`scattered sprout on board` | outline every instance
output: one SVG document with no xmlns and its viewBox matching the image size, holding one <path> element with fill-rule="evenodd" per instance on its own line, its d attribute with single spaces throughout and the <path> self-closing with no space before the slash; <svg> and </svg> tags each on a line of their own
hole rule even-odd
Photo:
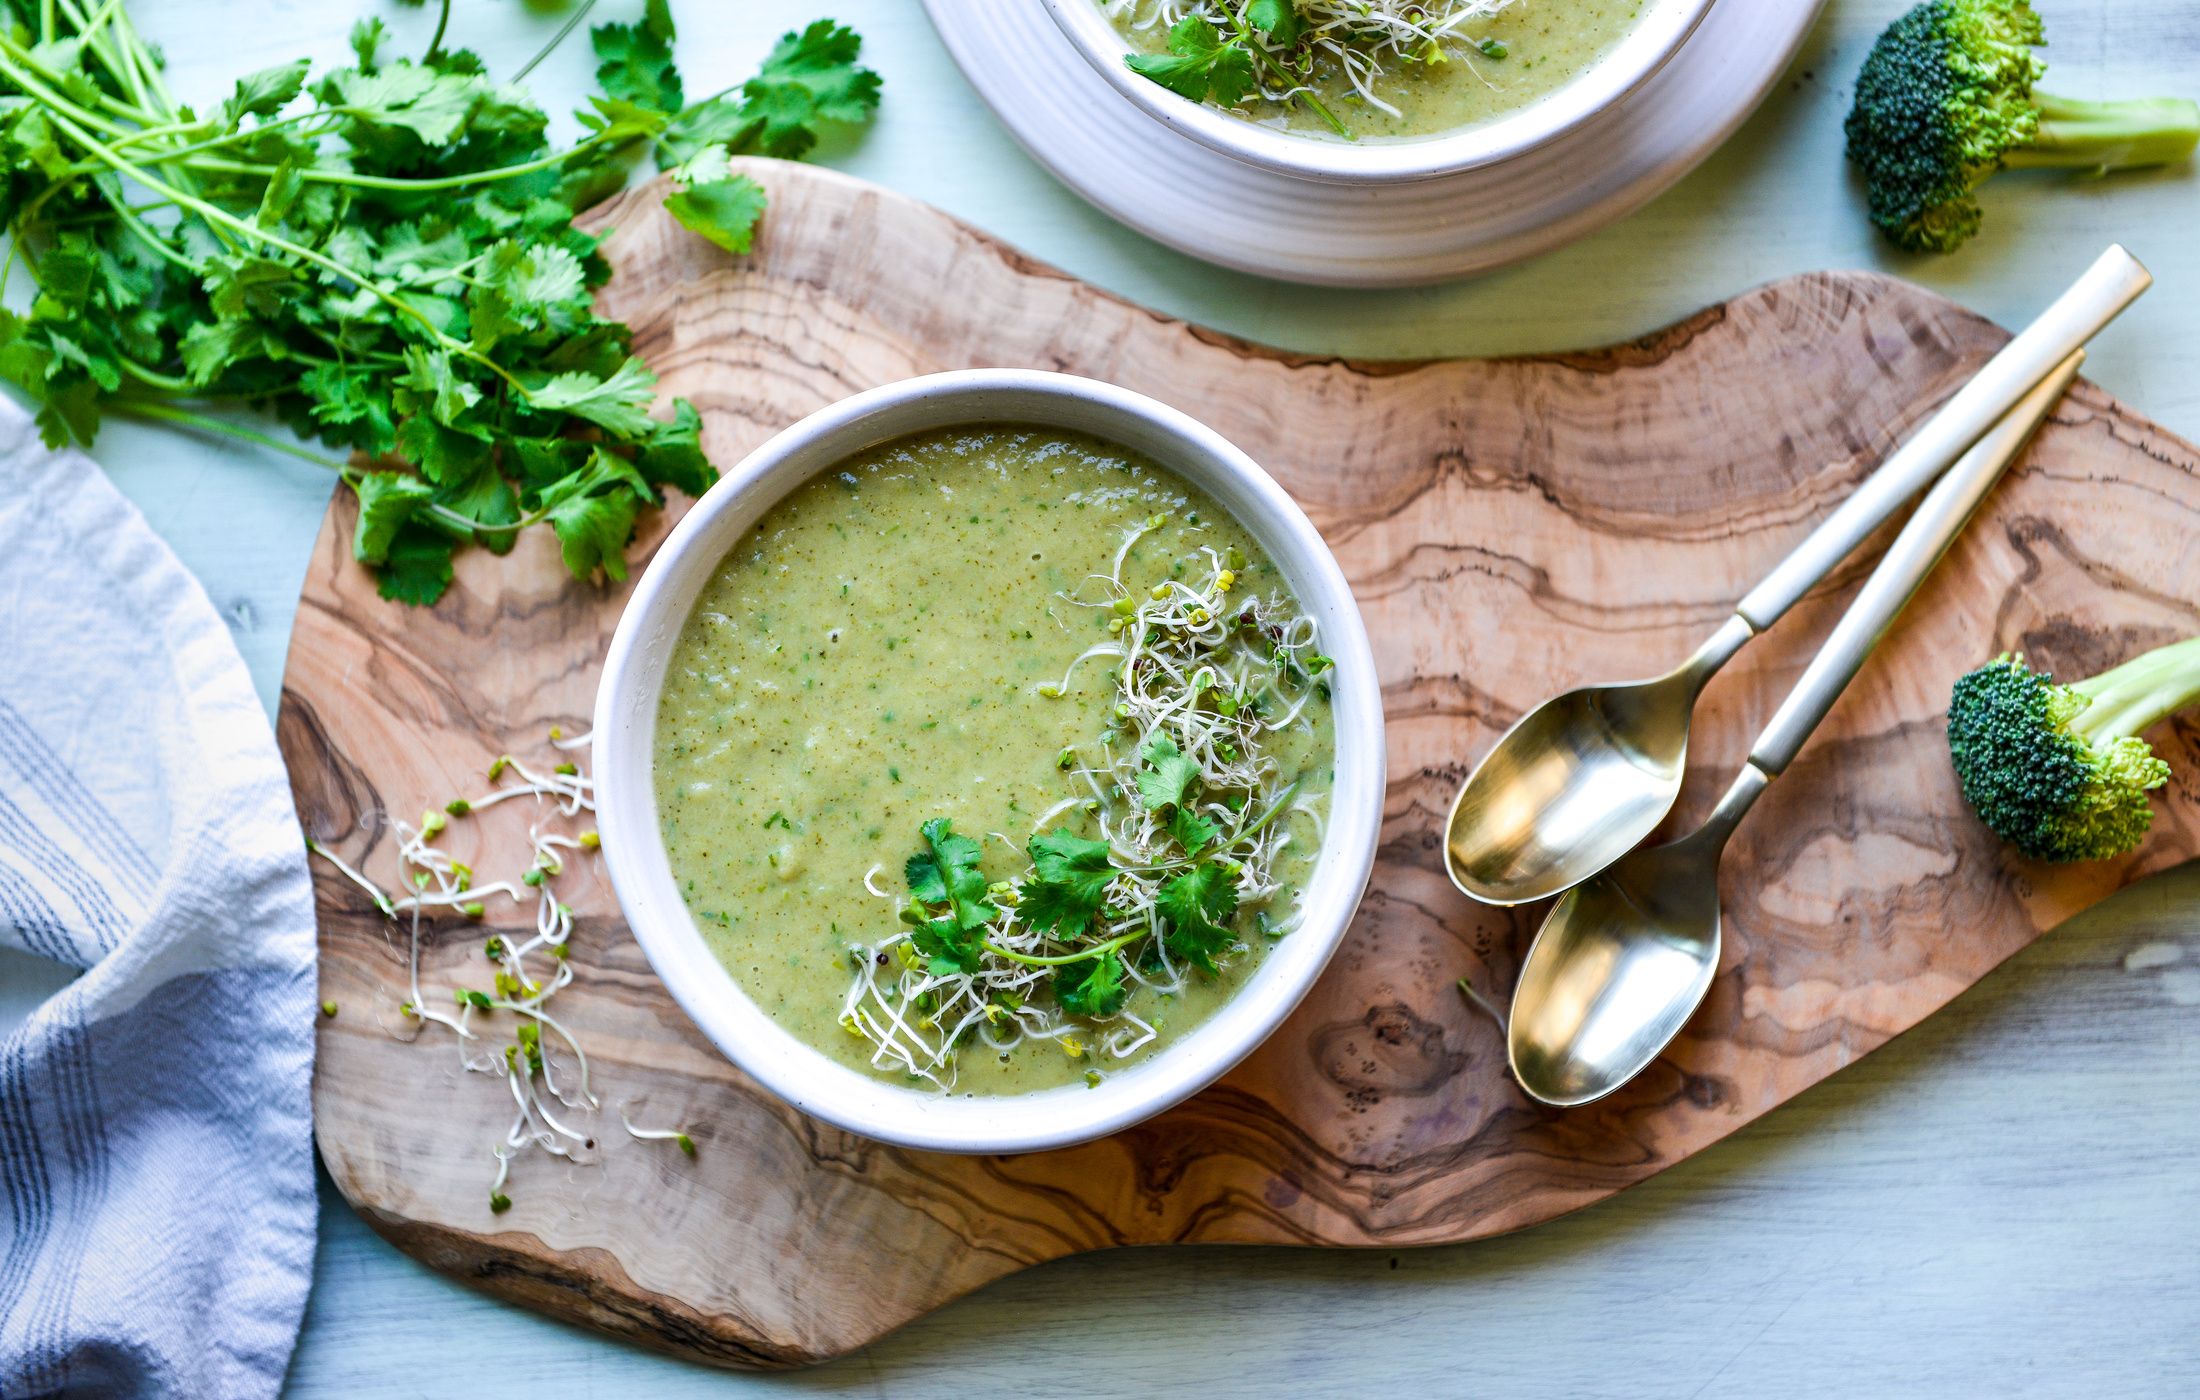
<svg viewBox="0 0 2200 1400">
<path fill-rule="evenodd" d="M 1101 0 L 1109 17 L 1136 30 L 1166 30 L 1168 53 L 1126 55 L 1126 64 L 1134 71 L 1189 99 L 1231 109 L 1255 98 L 1276 103 L 1298 102 L 1347 139 L 1352 135 L 1311 85 L 1318 69 L 1339 73 L 1358 100 L 1394 117 L 1402 114 L 1375 91 L 1382 76 L 1414 66 L 1471 61 L 1470 53 L 1493 61 L 1507 56 L 1504 44 L 1474 31 L 1477 25 L 1507 9 L 1515 0 Z"/>
<path fill-rule="evenodd" d="M 841 1024 L 873 1045 L 872 1064 L 948 1090 L 955 1083 L 957 1051 L 976 1044 L 1002 1054 L 1027 1041 L 1049 1041 L 1088 1065 L 1087 1084 L 1099 1084 L 1104 1063 L 1130 1056 L 1157 1037 L 1140 1005 L 1177 992 L 1194 971 L 1211 974 L 1247 951 L 1246 935 L 1280 938 L 1298 922 L 1296 908 L 1279 908 L 1278 860 L 1301 837 L 1319 846 L 1323 820 L 1264 747 L 1269 737 L 1295 725 L 1307 704 L 1326 703 L 1329 658 L 1318 654 L 1315 624 L 1280 597 L 1234 597 L 1243 561 L 1207 548 L 1197 583 L 1174 578 L 1134 590 L 1121 577 L 1124 561 L 1140 537 L 1167 522 L 1156 515 L 1126 534 L 1097 601 L 1065 595 L 1065 602 L 1108 611 L 1110 639 L 1086 650 L 1042 696 L 1061 697 L 1080 666 L 1106 661 L 1115 675 L 1115 700 L 1107 730 L 1086 746 L 1065 750 L 1059 764 L 1084 791 L 1040 814 L 1022 848 L 1025 870 L 1016 880 L 989 880 L 980 843 L 940 817 L 922 824 L 922 846 L 904 865 L 903 932 L 848 951 L 852 973 Z M 874 867 L 864 883 L 883 900 L 897 899 Z"/>
<path fill-rule="evenodd" d="M 572 762 L 561 760 L 544 773 L 506 754 L 490 765 L 490 791 L 426 811 L 416 826 L 391 818 L 404 887 L 394 896 L 310 836 L 306 847 L 367 893 L 384 917 L 408 924 L 407 998 L 397 1009 L 407 1021 L 443 1026 L 459 1038 L 462 1068 L 503 1078 L 515 1106 L 511 1125 L 490 1150 L 497 1166 L 489 1190 L 490 1210 L 500 1214 L 512 1205 L 506 1191 L 514 1154 L 532 1149 L 571 1160 L 597 1146 L 596 1138 L 569 1125 L 561 1113 L 593 1113 L 599 1106 L 585 1053 L 570 1029 L 547 1011 L 548 1003 L 577 975 L 567 951 L 574 924 L 572 910 L 557 897 L 556 882 L 573 858 L 600 847 L 595 830 L 552 830 L 546 823 L 555 817 L 571 822 L 595 810 L 592 780 Z M 533 929 L 525 935 L 492 932 L 482 943 L 492 990 L 460 986 L 446 993 L 424 991 L 420 979 L 422 920 L 431 910 L 458 914 L 470 922 L 486 919 L 490 902 L 533 907 Z M 534 818 L 526 828 L 531 860 L 518 879 L 476 884 L 474 871 L 434 843 L 454 817 L 466 818 L 518 798 L 533 802 Z M 637 1129 L 621 1111 L 621 1122 L 635 1139 L 674 1141 L 687 1156 L 697 1155 L 686 1128 Z M 588 734 L 568 738 L 552 728 L 551 746 L 564 751 L 585 746 Z M 487 1044 L 508 1026 L 511 1038 L 492 1050 Z M 571 1057 L 571 1072 L 558 1068 L 560 1054 Z M 335 1003 L 324 1002 L 323 1015 L 335 1016 Z"/>
<path fill-rule="evenodd" d="M 1508 1019 L 1506 1013 L 1493 1001 L 1475 988 L 1467 977 L 1460 977 L 1455 984 L 1463 999 L 1473 1008 L 1489 1018 L 1497 1027 L 1501 1034 L 1508 1030 Z"/>
</svg>

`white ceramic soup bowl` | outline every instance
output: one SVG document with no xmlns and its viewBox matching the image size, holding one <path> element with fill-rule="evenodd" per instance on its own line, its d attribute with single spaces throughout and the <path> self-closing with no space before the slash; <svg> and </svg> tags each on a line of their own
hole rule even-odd
<svg viewBox="0 0 2200 1400">
<path fill-rule="evenodd" d="M 1634 28 L 1600 60 L 1564 86 L 1531 105 L 1487 123 L 1452 133 L 1414 139 L 1350 142 L 1296 135 L 1262 126 L 1177 95 L 1130 70 L 1123 61 L 1129 47 L 1096 0 L 1042 0 L 1067 40 L 1118 93 L 1162 124 L 1231 158 L 1286 176 L 1334 184 L 1383 185 L 1433 179 L 1506 160 L 1557 139 L 1611 108 L 1661 69 L 1699 25 L 1715 0 L 1642 0 L 1644 11 Z"/>
<path fill-rule="evenodd" d="M 737 464 L 693 506 L 652 558 L 614 632 L 597 697 L 593 757 L 602 851 L 633 934 L 680 1006 L 731 1061 L 795 1107 L 860 1135 L 907 1147 L 965 1153 L 1010 1153 L 1056 1147 L 1106 1135 L 1174 1105 L 1211 1083 L 1248 1054 L 1296 1007 L 1339 946 L 1368 881 L 1379 833 L 1386 771 L 1381 697 L 1366 633 L 1344 575 L 1304 513 L 1264 470 L 1218 434 L 1184 414 L 1134 392 L 1068 375 L 1018 370 L 969 370 L 905 380 L 845 399 L 789 427 Z M 1331 681 L 1337 752 L 1324 843 L 1305 889 L 1302 925 L 1273 945 L 1211 1018 L 1167 1047 L 1089 1088 L 1081 1084 L 1010 1097 L 976 1097 L 915 1087 L 846 1067 L 783 1029 L 745 993 L 709 948 L 675 885 L 657 817 L 652 759 L 661 692 L 673 648 L 702 590 L 725 556 L 766 510 L 817 473 L 891 439 L 946 426 L 1034 423 L 1092 434 L 1141 452 L 1205 491 L 1263 545 L 1318 628 L 1321 647 L 1336 662 Z"/>
</svg>

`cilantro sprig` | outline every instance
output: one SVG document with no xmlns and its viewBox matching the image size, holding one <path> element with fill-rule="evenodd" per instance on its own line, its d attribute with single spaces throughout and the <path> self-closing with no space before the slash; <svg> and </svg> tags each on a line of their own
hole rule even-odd
<svg viewBox="0 0 2200 1400">
<path fill-rule="evenodd" d="M 1221 19 L 1220 26 L 1201 12 L 1186 14 L 1168 32 L 1165 54 L 1129 53 L 1124 58 L 1129 69 L 1188 99 L 1227 108 L 1239 106 L 1259 90 L 1263 75 L 1323 120 L 1338 136 L 1353 140 L 1352 132 L 1304 82 L 1305 55 L 1297 53 L 1306 27 L 1291 0 L 1220 0 L 1206 8 Z"/>
<path fill-rule="evenodd" d="M 646 154 L 672 173 L 668 210 L 687 228 L 736 254 L 750 249 L 766 193 L 730 159 L 748 154 L 800 157 L 828 125 L 866 120 L 878 103 L 879 78 L 859 64 L 860 38 L 828 19 L 784 35 L 755 76 L 725 92 L 690 102 L 673 56 L 675 28 L 666 0 L 647 0 L 641 20 L 595 27 L 599 91 L 580 115 L 586 134 L 561 150 L 549 141 L 547 116 L 519 86 L 493 78 L 479 55 L 445 45 L 449 3 L 420 58 L 389 56 L 381 21 L 365 19 L 352 32 L 353 62 L 313 77 L 306 59 L 249 72 L 205 115 L 172 98 L 158 59 L 120 3 L 11 5 L 12 29 L 0 30 L 0 203 L 11 245 L 0 286 L 20 269 L 36 284 L 27 312 L 0 312 L 0 374 L 34 400 L 45 441 L 92 443 L 106 414 L 123 414 L 256 441 L 334 468 L 358 498 L 353 552 L 395 600 L 432 604 L 451 582 L 453 550 L 470 541 L 503 553 L 524 529 L 549 527 L 575 576 L 625 577 L 625 550 L 640 512 L 673 490 L 696 495 L 714 480 L 695 409 L 675 399 L 660 417 L 655 376 L 633 352 L 628 327 L 595 315 L 592 295 L 612 275 L 595 236 L 572 227 L 575 214 L 622 186 Z M 222 415 L 237 406 L 264 410 L 350 460 L 303 450 Z"/>
<path fill-rule="evenodd" d="M 1182 753 L 1174 740 L 1166 734 L 1158 734 L 1140 750 L 1144 763 L 1138 776 L 1138 789 L 1141 800 L 1147 808 L 1156 810 L 1182 806 L 1188 794 L 1195 790 L 1200 772 L 1199 763 Z"/>
<path fill-rule="evenodd" d="M 1035 873 L 1021 884 L 1019 912 L 1027 926 L 1068 938 L 1082 933 L 1102 908 L 1107 888 L 1117 873 L 1107 842 L 1082 838 L 1064 828 L 1049 835 L 1035 836 L 1028 844 Z"/>
<path fill-rule="evenodd" d="M 979 867 L 981 849 L 976 840 L 954 833 L 950 821 L 937 818 L 924 822 L 921 830 L 925 845 L 904 864 L 912 899 L 903 916 L 912 926 L 912 938 L 937 973 L 974 972 L 980 963 L 984 930 L 1001 912 L 988 898 L 988 883 Z"/>
<path fill-rule="evenodd" d="M 1167 922 L 1166 944 L 1171 952 L 1209 972 L 1215 971 L 1216 959 L 1236 938 L 1230 927 L 1239 903 L 1234 864 L 1213 859 L 1197 865 L 1165 882 L 1156 896 L 1156 907 Z"/>
<path fill-rule="evenodd" d="M 1128 991 L 1123 982 L 1123 968 L 1119 955 L 1112 953 L 1064 965 L 1055 973 L 1051 988 L 1065 1012 L 1094 1020 L 1105 1020 L 1120 1012 L 1128 999 Z"/>
</svg>

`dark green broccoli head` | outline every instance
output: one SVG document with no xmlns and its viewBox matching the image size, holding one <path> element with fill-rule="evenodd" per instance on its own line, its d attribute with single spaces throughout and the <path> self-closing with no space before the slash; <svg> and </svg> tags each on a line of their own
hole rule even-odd
<svg viewBox="0 0 2200 1400">
<path fill-rule="evenodd" d="M 1950 751 L 1964 798 L 1991 830 L 2032 858 L 2059 862 L 2107 858 L 2138 846 L 2153 817 L 2147 792 L 2166 781 L 2170 769 L 2137 734 L 2087 731 L 2077 724 L 2095 702 L 2085 688 L 2055 684 L 2048 675 L 2032 670 L 2021 655 L 2005 654 L 1957 681 L 1947 718 Z"/>
<path fill-rule="evenodd" d="M 2026 0 L 1929 0 L 1900 17 L 1879 37 L 1859 74 L 1854 107 L 1845 124 L 1849 157 L 1863 170 L 1872 221 L 1895 242 L 1914 251 L 1949 251 L 1972 236 L 1982 217 L 1972 189 L 2000 166 L 2008 150 L 2037 136 L 2040 115 L 2029 94 L 2045 67 L 2031 49 L 2044 41 L 2043 25 Z"/>
<path fill-rule="evenodd" d="M 2175 98 L 2085 102 L 2033 92 L 2044 66 L 2031 50 L 2045 41 L 2041 21 L 2026 0 L 1927 0 L 1895 21 L 1877 40 L 1858 76 L 1854 105 L 1845 125 L 1849 155 L 1864 177 L 1871 219 L 1891 240 L 1912 251 L 1951 251 L 1977 232 L 1982 215 L 1973 190 L 2004 166 L 2076 168 L 2097 172 L 2174 162 L 2190 156 L 2200 139 L 2200 105 Z"/>
</svg>

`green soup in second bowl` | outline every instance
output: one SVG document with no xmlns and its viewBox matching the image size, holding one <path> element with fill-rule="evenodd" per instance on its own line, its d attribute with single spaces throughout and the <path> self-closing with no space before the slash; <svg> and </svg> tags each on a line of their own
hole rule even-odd
<svg viewBox="0 0 2200 1400">
<path fill-rule="evenodd" d="M 1424 139 L 1481 126 L 1534 105 L 1590 70 L 1634 28 L 1649 0 L 1431 0 L 1410 4 L 1379 0 L 1295 0 L 1302 36 L 1292 45 L 1265 44 L 1252 70 L 1257 89 L 1232 109 L 1249 120 L 1304 136 L 1378 141 Z M 1169 55 L 1172 26 L 1187 17 L 1212 24 L 1217 38 L 1228 40 L 1247 0 L 1097 0 L 1136 54 Z"/>
</svg>

